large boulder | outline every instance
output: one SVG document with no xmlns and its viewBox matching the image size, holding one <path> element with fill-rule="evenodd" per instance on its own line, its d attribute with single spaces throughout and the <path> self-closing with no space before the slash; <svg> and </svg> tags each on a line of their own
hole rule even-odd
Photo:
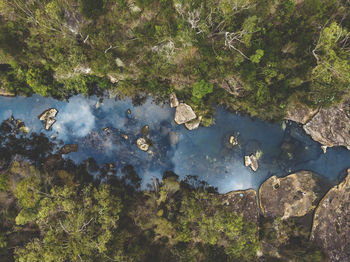
<svg viewBox="0 0 350 262">
<path fill-rule="evenodd" d="M 307 215 L 315 209 L 324 192 L 322 184 L 318 177 L 309 171 L 301 171 L 282 178 L 280 178 L 273 176 L 266 180 L 259 188 L 259 194 L 260 208 L 263 215 L 267 217 L 281 217 L 284 219 L 291 217 L 301 217 Z"/>
<path fill-rule="evenodd" d="M 244 158 L 244 162 L 245 166 L 249 167 L 255 172 L 257 171 L 258 167 L 258 162 L 257 157 L 253 154 L 249 155 L 251 156 L 245 156 Z"/>
<path fill-rule="evenodd" d="M 311 240 L 313 240 L 327 252 L 330 258 L 330 261 L 340 261 L 345 262 L 350 261 L 350 169 L 348 169 L 348 174 L 343 182 L 329 190 L 328 192 L 319 204 L 315 212 L 311 236 Z"/>
<path fill-rule="evenodd" d="M 183 124 L 190 121 L 195 119 L 196 118 L 196 114 L 195 113 L 190 106 L 184 103 L 180 103 L 177 107 L 176 109 L 174 121 L 178 124 Z"/>
<path fill-rule="evenodd" d="M 340 105 L 325 109 L 320 109 L 318 113 L 307 123 L 304 126 L 304 130 L 316 141 L 328 147 L 339 146 L 346 146 L 350 151 L 350 100 L 348 100 Z"/>
<path fill-rule="evenodd" d="M 293 121 L 298 123 L 305 124 L 317 113 L 319 109 L 318 108 L 314 109 L 310 108 L 305 105 L 301 104 L 294 104 L 287 109 L 287 110 L 285 119 Z"/>
<path fill-rule="evenodd" d="M 39 120 L 45 122 L 45 129 L 48 130 L 49 130 L 56 121 L 56 119 L 55 118 L 58 112 L 58 110 L 54 108 L 50 108 L 50 109 L 45 110 L 42 114 L 38 116 Z"/>
</svg>

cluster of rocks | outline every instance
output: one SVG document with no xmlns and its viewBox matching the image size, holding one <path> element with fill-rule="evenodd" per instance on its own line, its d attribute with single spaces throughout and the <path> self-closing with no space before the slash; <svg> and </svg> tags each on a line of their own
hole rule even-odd
<svg viewBox="0 0 350 262">
<path fill-rule="evenodd" d="M 56 121 L 56 116 L 58 112 L 58 110 L 54 108 L 52 108 L 45 110 L 43 113 L 38 116 L 38 117 L 40 121 L 44 121 L 45 123 L 44 125 L 46 130 L 49 130 Z"/>
<path fill-rule="evenodd" d="M 182 125 L 180 124 L 185 124 L 185 127 L 189 130 L 193 130 L 199 127 L 202 118 L 201 116 L 197 117 L 197 116 L 191 107 L 185 103 L 180 103 L 177 98 L 175 93 L 170 94 L 170 107 L 172 108 L 176 108 L 174 120 L 177 124 Z"/>
<path fill-rule="evenodd" d="M 146 152 L 149 151 L 150 154 L 154 153 L 148 150 L 152 144 L 151 140 L 148 138 L 149 132 L 149 127 L 150 126 L 146 125 L 142 127 L 141 130 L 142 137 L 140 137 L 136 140 L 136 144 L 139 149 Z"/>
</svg>

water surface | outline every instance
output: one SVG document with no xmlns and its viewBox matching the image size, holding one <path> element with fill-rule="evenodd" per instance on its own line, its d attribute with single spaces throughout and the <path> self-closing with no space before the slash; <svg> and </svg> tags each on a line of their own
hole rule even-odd
<svg viewBox="0 0 350 262">
<path fill-rule="evenodd" d="M 125 164 L 131 164 L 143 179 L 143 185 L 150 183 L 152 177 L 160 177 L 165 170 L 172 170 L 182 178 L 188 175 L 196 175 L 201 179 L 216 187 L 223 193 L 233 190 L 253 188 L 257 189 L 264 180 L 273 175 L 282 176 L 300 170 L 310 170 L 319 174 L 333 184 L 337 183 L 345 173 L 346 168 L 350 167 L 350 151 L 342 147 L 329 148 L 324 155 L 321 149 L 320 144 L 314 141 L 296 124 L 292 122 L 277 123 L 273 124 L 226 111 L 222 108 L 217 108 L 214 125 L 208 128 L 201 127 L 189 132 L 183 125 L 179 126 L 173 120 L 175 109 L 170 108 L 167 104 L 158 105 L 149 98 L 143 105 L 134 107 L 130 99 L 123 100 L 105 99 L 100 103 L 97 97 L 86 98 L 79 96 L 72 97 L 67 101 L 60 101 L 50 98 L 44 98 L 36 95 L 31 97 L 18 97 L 14 98 L 0 97 L 0 122 L 13 115 L 17 119 L 23 120 L 31 132 L 43 132 L 53 139 L 61 140 L 65 143 L 79 143 L 79 152 L 69 154 L 70 158 L 78 163 L 90 157 L 94 157 L 99 164 L 112 163 L 120 170 Z M 47 109 L 53 107 L 58 109 L 57 121 L 49 131 L 45 130 L 43 124 L 38 120 L 37 116 Z M 142 136 L 141 129 L 145 125 L 149 125 L 150 130 L 149 138 L 154 142 L 149 152 L 140 151 L 136 146 L 136 139 Z M 254 172 L 248 167 L 244 166 L 243 160 L 244 156 L 256 152 L 261 152 L 258 171 Z M 231 135 L 238 136 L 239 146 L 231 147 L 228 142 Z M 128 140 L 123 139 L 123 135 L 128 135 Z M 108 133 L 102 130 L 108 126 Z M 126 111 L 131 109 L 131 115 Z"/>
</svg>

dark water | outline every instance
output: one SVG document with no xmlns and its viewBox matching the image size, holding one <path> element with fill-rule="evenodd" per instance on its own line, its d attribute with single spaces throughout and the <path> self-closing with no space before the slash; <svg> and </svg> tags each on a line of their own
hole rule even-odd
<svg viewBox="0 0 350 262">
<path fill-rule="evenodd" d="M 143 186 L 150 182 L 152 177 L 160 177 L 165 170 L 172 170 L 181 177 L 188 175 L 196 175 L 213 186 L 217 186 L 220 192 L 227 192 L 232 190 L 252 188 L 257 189 L 262 182 L 272 175 L 283 176 L 298 170 L 310 170 L 317 173 L 328 180 L 330 184 L 336 183 L 345 173 L 346 168 L 350 167 L 350 151 L 342 147 L 328 148 L 327 153 L 323 154 L 319 143 L 315 142 L 297 125 L 291 122 L 272 124 L 237 114 L 230 113 L 221 108 L 217 109 L 214 125 L 208 128 L 201 127 L 193 131 L 189 131 L 183 126 L 176 125 L 173 120 L 175 110 L 166 105 L 157 105 L 149 98 L 142 106 L 134 107 L 130 100 L 123 100 L 105 99 L 101 105 L 96 97 L 86 98 L 78 96 L 71 98 L 68 102 L 64 102 L 38 96 L 28 98 L 20 97 L 12 98 L 0 97 L 0 121 L 12 116 L 24 121 L 31 132 L 43 132 L 53 139 L 61 140 L 65 143 L 79 143 L 79 151 L 68 156 L 75 161 L 79 162 L 89 157 L 94 157 L 99 164 L 108 163 L 114 163 L 117 168 L 121 168 L 126 164 L 132 164 L 143 179 Z M 37 116 L 45 110 L 52 107 L 58 109 L 57 121 L 50 131 L 46 131 Z M 150 150 L 154 153 L 140 151 L 136 146 L 136 139 L 142 136 L 140 129 L 145 125 L 149 125 L 150 129 L 149 139 L 154 143 Z M 258 171 L 254 172 L 248 167 L 244 166 L 243 159 L 245 155 L 256 152 L 260 154 Z M 228 142 L 231 135 L 238 136 L 239 145 L 234 147 L 229 146 Z M 109 127 L 109 132 L 102 131 L 104 127 Z M 128 141 L 123 138 L 123 134 L 128 135 Z M 127 109 L 131 109 L 131 114 L 126 113 Z M 175 145 L 173 140 L 179 140 Z"/>
</svg>

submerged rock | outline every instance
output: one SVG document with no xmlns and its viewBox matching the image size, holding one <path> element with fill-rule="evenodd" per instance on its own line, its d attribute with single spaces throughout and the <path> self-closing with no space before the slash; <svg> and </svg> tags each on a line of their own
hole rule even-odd
<svg viewBox="0 0 350 262">
<path fill-rule="evenodd" d="M 245 166 L 249 166 L 254 172 L 257 171 L 258 167 L 258 163 L 257 158 L 255 155 L 251 154 L 250 156 L 245 156 L 244 158 L 244 162 Z"/>
<path fill-rule="evenodd" d="M 149 127 L 150 126 L 146 125 L 142 127 L 141 130 L 141 134 L 144 136 L 148 136 L 149 132 Z"/>
<path fill-rule="evenodd" d="M 56 121 L 56 119 L 55 118 L 58 112 L 58 110 L 54 108 L 49 108 L 51 109 L 46 110 L 38 117 L 40 121 L 45 121 L 45 129 L 48 130 L 49 130 Z"/>
<path fill-rule="evenodd" d="M 150 145 L 149 140 L 148 142 L 145 138 L 141 137 L 142 138 L 138 138 L 136 142 L 137 147 L 141 150 L 146 152 L 147 151 L 149 150 Z"/>
<path fill-rule="evenodd" d="M 348 100 L 340 105 L 325 109 L 320 109 L 318 113 L 306 124 L 304 126 L 304 130 L 316 141 L 328 147 L 339 146 L 346 146 L 350 151 L 350 100 Z"/>
<path fill-rule="evenodd" d="M 178 137 L 179 137 L 177 132 L 173 132 L 173 131 L 169 133 L 169 138 L 170 142 L 172 145 L 176 145 L 178 142 Z"/>
<path fill-rule="evenodd" d="M 348 174 L 343 182 L 329 190 L 319 204 L 315 212 L 312 229 L 311 240 L 313 240 L 327 252 L 331 261 L 349 261 L 350 255 L 350 169 L 348 169 Z"/>
<path fill-rule="evenodd" d="M 202 117 L 201 116 L 199 117 L 198 118 L 185 123 L 185 127 L 189 130 L 193 130 L 198 128 L 201 122 Z"/>
<path fill-rule="evenodd" d="M 60 154 L 68 154 L 74 152 L 78 152 L 79 147 L 78 144 L 67 144 L 63 146 L 59 151 Z"/>
<path fill-rule="evenodd" d="M 259 194 L 260 208 L 263 215 L 267 217 L 281 217 L 284 219 L 291 217 L 301 217 L 311 212 L 315 209 L 318 202 L 321 198 L 324 192 L 322 188 L 322 183 L 312 172 L 306 171 L 302 171 L 280 178 L 273 176 L 266 180 L 259 188 Z"/>
<path fill-rule="evenodd" d="M 128 135 L 124 134 L 122 134 L 122 137 L 126 140 L 128 140 Z"/>
<path fill-rule="evenodd" d="M 183 124 L 190 121 L 195 119 L 196 117 L 196 115 L 193 110 L 190 106 L 184 103 L 180 103 L 177 107 L 176 109 L 174 121 L 178 124 Z"/>
<path fill-rule="evenodd" d="M 170 107 L 173 108 L 178 106 L 179 104 L 179 102 L 175 93 L 171 93 L 170 96 L 169 101 L 170 99 Z"/>
</svg>

